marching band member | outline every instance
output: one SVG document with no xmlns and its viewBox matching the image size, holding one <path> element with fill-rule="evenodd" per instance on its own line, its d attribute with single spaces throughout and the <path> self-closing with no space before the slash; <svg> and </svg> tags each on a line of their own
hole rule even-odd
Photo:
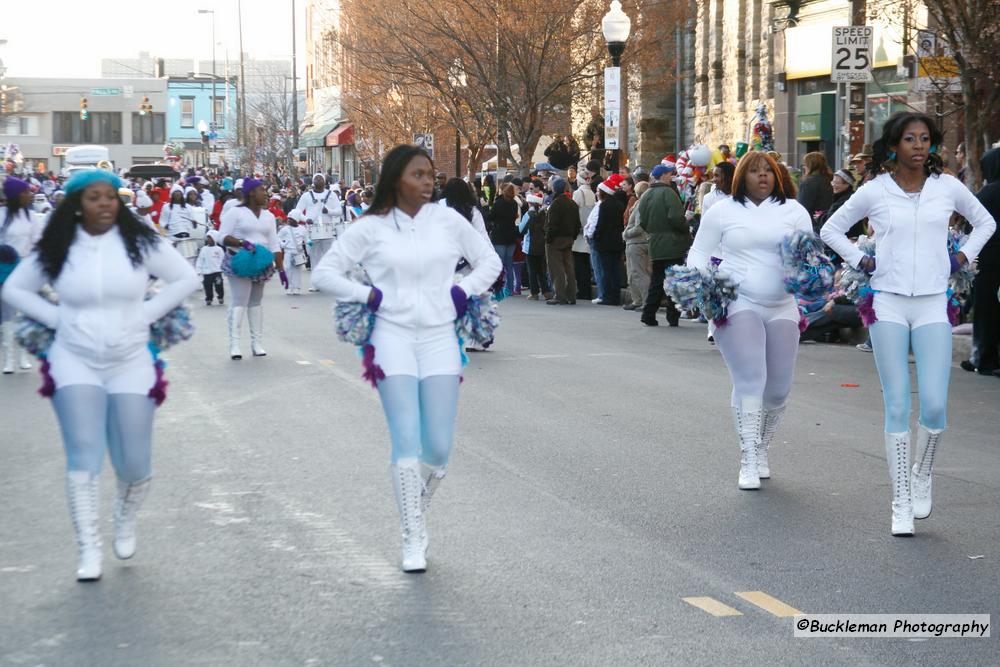
<svg viewBox="0 0 1000 667">
<path fill-rule="evenodd" d="M 948 277 L 973 260 L 993 234 L 997 225 L 987 210 L 959 180 L 944 173 L 940 151 L 943 135 L 927 115 L 902 111 L 886 121 L 881 138 L 873 144 L 873 168 L 879 175 L 862 187 L 836 211 L 821 229 L 821 238 L 849 264 L 870 273 L 876 320 L 869 329 L 884 398 L 886 455 L 893 487 L 891 533 L 897 536 L 913 536 L 915 519 L 927 518 L 932 510 L 931 477 L 933 462 L 945 428 L 948 389 L 952 359 L 952 332 L 948 311 Z M 910 386 L 909 353 L 912 348 L 916 364 L 920 408 L 917 433 L 916 464 L 910 470 Z M 866 216 L 876 238 L 875 257 L 863 254 L 847 237 L 848 230 Z M 960 250 L 949 257 L 948 228 L 953 211 L 959 213 L 975 228 Z"/>
<path fill-rule="evenodd" d="M 301 220 L 305 222 L 307 233 L 311 241 L 310 254 L 313 266 L 317 266 L 342 229 L 343 211 L 338 195 L 331 189 L 327 188 L 324 176 L 320 173 L 315 173 L 312 189 L 302 194 L 295 208 L 302 214 Z M 316 291 L 315 286 L 311 286 L 309 291 Z"/>
<path fill-rule="evenodd" d="M 8 246 L 8 252 L 12 249 L 17 255 L 17 259 L 24 259 L 30 252 L 42 233 L 43 226 L 38 218 L 33 215 L 32 206 L 33 195 L 27 182 L 9 175 L 3 182 L 4 195 L 7 203 L 6 207 L 0 207 L 0 245 Z M 5 302 L 0 306 L 0 342 L 4 355 L 2 374 L 13 374 L 15 369 L 15 351 L 16 309 Z M 33 368 L 25 349 L 20 349 L 17 367 L 24 371 Z M 0 282 L 0 295 L 3 295 L 3 282 Z"/>
<path fill-rule="evenodd" d="M 299 224 L 301 214 L 296 208 L 288 213 L 286 224 L 281 227 L 278 232 L 278 238 L 284 257 L 284 266 L 289 282 L 286 294 L 296 295 L 300 294 L 302 268 L 305 264 L 307 259 L 305 252 L 306 235 L 303 226 Z"/>
<path fill-rule="evenodd" d="M 731 403 L 741 451 L 741 466 L 738 481 L 739 489 L 760 489 L 760 479 L 769 479 L 768 448 L 784 415 L 786 402 L 792 386 L 799 341 L 799 311 L 795 297 L 785 291 L 783 265 L 779 249 L 783 238 L 798 230 L 813 232 L 808 212 L 790 194 L 773 157 L 763 152 L 753 151 L 742 158 L 734 174 L 732 196 L 715 203 L 704 216 L 687 258 L 687 265 L 707 272 L 720 247 L 726 248 L 722 268 L 739 285 L 738 298 L 728 307 L 727 322 L 716 327 L 714 336 L 731 376 L 733 387 Z"/>
<path fill-rule="evenodd" d="M 283 265 L 283 256 L 277 236 L 275 217 L 266 209 L 268 194 L 262 181 L 252 178 L 245 178 L 241 184 L 245 197 L 245 203 L 235 206 L 223 216 L 219 232 L 225 246 L 232 252 L 241 249 L 253 252 L 256 245 L 261 245 L 274 253 L 274 267 L 278 272 L 283 285 L 287 290 L 288 284 Z M 263 328 L 263 311 L 262 300 L 266 278 L 260 279 L 245 278 L 230 274 L 229 340 L 231 358 L 235 360 L 243 359 L 239 346 L 244 315 L 250 325 L 252 356 L 267 356 L 262 344 Z"/>
<path fill-rule="evenodd" d="M 371 339 L 376 367 L 382 367 L 377 384 L 392 440 L 391 472 L 403 535 L 402 570 L 418 573 L 426 569 L 427 540 L 425 514 L 430 498 L 444 476 L 452 447 L 462 363 L 455 323 L 467 306 L 467 296 L 485 293 L 501 272 L 501 263 L 493 248 L 462 215 L 449 207 L 431 204 L 435 184 L 433 163 L 426 152 L 415 146 L 401 145 L 386 154 L 370 212 L 348 228 L 315 268 L 313 278 L 316 287 L 342 301 L 367 302 L 377 317 Z M 374 286 L 363 285 L 346 276 L 360 262 Z M 455 266 L 464 258 L 474 270 L 454 283 Z"/>
<path fill-rule="evenodd" d="M 122 181 L 109 171 L 95 170 L 78 173 L 65 184 L 66 199 L 55 211 L 34 252 L 15 269 L 3 288 L 3 302 L 56 331 L 46 357 L 47 383 L 62 433 L 67 461 L 66 486 L 79 549 L 77 580 L 92 581 L 101 577 L 102 557 L 98 518 L 98 478 L 106 448 L 118 478 L 115 518 L 114 552 L 121 559 L 131 558 L 136 549 L 136 514 L 148 490 L 151 477 L 151 450 L 155 405 L 152 393 L 159 384 L 149 343 L 149 325 L 179 306 L 199 285 L 193 268 L 163 239 L 131 214 L 116 195 Z M 145 300 L 149 278 L 155 275 L 164 285 L 153 298 Z M 59 295 L 59 304 L 52 303 L 38 294 L 49 283 Z"/>
</svg>

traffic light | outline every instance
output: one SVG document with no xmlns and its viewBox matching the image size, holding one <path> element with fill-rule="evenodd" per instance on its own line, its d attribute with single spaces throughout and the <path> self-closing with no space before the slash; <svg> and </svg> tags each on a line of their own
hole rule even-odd
<svg viewBox="0 0 1000 667">
<path fill-rule="evenodd" d="M 147 115 L 152 113 L 153 108 L 148 96 L 144 96 L 140 105 L 139 115 Z"/>
<path fill-rule="evenodd" d="M 88 103 L 86 97 L 81 97 L 80 102 L 80 119 L 85 121 L 89 118 Z"/>
</svg>

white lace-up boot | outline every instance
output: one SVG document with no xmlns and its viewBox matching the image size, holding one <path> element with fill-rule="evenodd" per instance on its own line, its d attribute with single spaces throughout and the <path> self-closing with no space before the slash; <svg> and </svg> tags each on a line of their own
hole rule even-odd
<svg viewBox="0 0 1000 667">
<path fill-rule="evenodd" d="M 0 348 L 2 348 L 3 363 L 2 374 L 13 374 L 15 369 L 14 359 L 15 355 L 14 350 L 14 326 L 13 322 L 0 323 Z"/>
<path fill-rule="evenodd" d="M 34 367 L 31 362 L 31 355 L 23 348 L 19 348 L 19 361 L 18 366 L 20 370 L 29 370 Z"/>
<path fill-rule="evenodd" d="M 919 424 L 915 452 L 919 458 L 912 471 L 911 488 L 912 495 L 913 515 L 915 519 L 923 519 L 928 517 L 932 510 L 932 484 L 931 475 L 935 454 L 944 430 L 931 430 Z"/>
<path fill-rule="evenodd" d="M 743 490 L 759 489 L 761 485 L 759 476 L 757 454 L 761 440 L 762 426 L 762 417 L 761 400 L 757 398 L 743 398 L 740 407 L 733 407 L 734 422 L 740 440 L 741 464 L 738 482 L 738 487 Z"/>
<path fill-rule="evenodd" d="M 432 497 L 446 475 L 447 470 L 445 466 L 431 466 L 421 462 L 421 473 L 423 484 L 423 492 L 421 498 L 421 507 L 422 513 L 426 515 Z"/>
<path fill-rule="evenodd" d="M 247 316 L 251 338 L 251 347 L 253 356 L 266 356 L 266 352 L 262 345 L 263 329 L 263 307 L 259 305 L 247 308 Z"/>
<path fill-rule="evenodd" d="M 403 541 L 402 570 L 406 572 L 426 572 L 426 534 L 424 518 L 421 509 L 421 499 L 423 488 L 420 472 L 420 463 L 415 459 L 404 459 L 391 466 L 391 470 L 397 506 L 400 516 Z"/>
<path fill-rule="evenodd" d="M 94 581 L 100 579 L 102 571 L 102 556 L 98 520 L 99 497 L 98 490 L 98 477 L 86 471 L 67 471 L 66 476 L 66 485 L 70 511 L 76 535 L 78 547 L 77 581 Z"/>
<path fill-rule="evenodd" d="M 118 558 L 123 560 L 131 558 L 136 550 L 137 513 L 148 492 L 151 478 L 147 478 L 138 482 L 129 483 L 118 480 L 117 486 L 118 492 L 115 505 L 114 517 L 115 521 L 115 531 L 113 545 L 115 554 Z"/>
<path fill-rule="evenodd" d="M 777 408 L 763 410 L 762 415 L 762 432 L 761 441 L 757 451 L 757 458 L 758 470 L 760 479 L 770 479 L 770 471 L 768 457 L 769 446 L 773 439 L 778 428 L 782 422 L 785 411 L 785 405 Z"/>
<path fill-rule="evenodd" d="M 229 338 L 229 352 L 232 359 L 237 360 L 242 359 L 242 355 L 240 349 L 240 343 L 243 317 L 247 309 L 243 307 L 232 306 L 228 312 Z"/>
<path fill-rule="evenodd" d="M 885 433 L 885 445 L 893 496 L 892 503 L 892 536 L 912 536 L 914 532 L 914 516 L 910 485 L 910 435 L 908 431 L 897 433 Z"/>
</svg>

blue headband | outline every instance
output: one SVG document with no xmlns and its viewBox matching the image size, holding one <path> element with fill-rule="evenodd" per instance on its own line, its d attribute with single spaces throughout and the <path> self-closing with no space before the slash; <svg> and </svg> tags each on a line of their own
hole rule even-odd
<svg viewBox="0 0 1000 667">
<path fill-rule="evenodd" d="M 122 187 L 122 182 L 120 178 L 113 173 L 100 169 L 95 169 L 77 173 L 66 182 L 62 190 L 68 195 L 81 190 L 97 182 L 104 182 L 109 184 L 117 190 Z"/>
</svg>

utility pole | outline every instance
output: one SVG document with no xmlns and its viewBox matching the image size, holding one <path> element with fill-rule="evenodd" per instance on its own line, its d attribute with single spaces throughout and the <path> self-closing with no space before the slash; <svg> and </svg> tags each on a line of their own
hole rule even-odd
<svg viewBox="0 0 1000 667">
<path fill-rule="evenodd" d="M 848 155 L 860 152 L 865 140 L 865 118 L 866 82 L 857 82 L 850 84 L 845 84 L 847 97 L 847 114 L 845 120 L 849 129 L 849 135 L 846 141 Z M 867 25 L 867 0 L 851 0 L 851 24 L 855 26 L 862 26 Z M 874 53 L 870 53 L 870 58 L 874 67 Z"/>
<path fill-rule="evenodd" d="M 298 113 L 297 96 L 297 61 L 296 38 L 296 5 L 295 0 L 292 0 L 291 4 L 292 8 L 292 111 L 293 137 L 291 149 L 292 155 L 289 167 L 289 176 L 294 178 L 298 175 L 295 172 L 295 153 L 298 149 L 299 139 Z"/>
<path fill-rule="evenodd" d="M 243 40 L 242 25 L 242 0 L 238 0 L 239 47 L 240 51 L 240 106 L 242 113 L 240 114 L 241 132 L 242 139 L 240 143 L 244 158 L 244 171 L 247 171 L 246 166 L 248 161 L 247 156 L 247 144 L 249 143 L 246 130 L 246 117 L 247 113 L 246 104 L 246 91 Z M 250 172 L 252 171 L 253 157 L 251 154 L 249 162 L 251 166 Z"/>
</svg>

